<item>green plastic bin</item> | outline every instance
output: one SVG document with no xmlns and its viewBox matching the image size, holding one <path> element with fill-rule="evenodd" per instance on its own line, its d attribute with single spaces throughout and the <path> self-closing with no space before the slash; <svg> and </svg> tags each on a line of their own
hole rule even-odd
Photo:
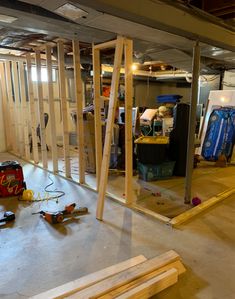
<svg viewBox="0 0 235 299">
<path fill-rule="evenodd" d="M 175 164 L 175 161 L 170 161 L 155 165 L 151 164 L 143 164 L 139 162 L 138 165 L 139 178 L 145 181 L 152 181 L 169 178 L 170 177 L 172 177 Z"/>
</svg>

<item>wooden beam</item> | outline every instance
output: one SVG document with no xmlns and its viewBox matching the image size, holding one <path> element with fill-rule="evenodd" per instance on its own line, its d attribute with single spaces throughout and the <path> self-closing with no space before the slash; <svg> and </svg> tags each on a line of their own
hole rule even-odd
<svg viewBox="0 0 235 299">
<path fill-rule="evenodd" d="M 119 83 L 120 73 L 123 52 L 124 40 L 120 35 L 117 39 L 114 61 L 114 70 L 112 78 L 110 97 L 108 115 L 107 123 L 106 128 L 105 141 L 103 153 L 103 157 L 101 167 L 101 171 L 99 187 L 99 192 L 98 196 L 97 207 L 96 217 L 99 221 L 103 219 L 103 214 L 104 204 L 106 189 L 108 178 L 108 172 L 110 160 L 111 141 L 113 132 L 114 121 L 116 109 L 117 100 Z"/>
<path fill-rule="evenodd" d="M 2 95 L 3 111 L 4 130 L 5 133 L 6 145 L 7 150 L 11 150 L 11 143 L 12 143 L 11 139 L 11 135 L 9 131 L 10 119 L 9 108 L 10 110 L 7 94 L 7 90 L 5 74 L 4 62 L 0 62 L 0 78 Z"/>
<path fill-rule="evenodd" d="M 174 268 L 177 272 L 177 275 L 183 274 L 186 270 L 184 266 L 180 260 L 177 260 L 177 261 L 170 263 L 162 267 L 161 267 L 154 271 L 146 275 L 142 276 L 137 279 L 125 284 L 118 288 L 117 288 L 110 292 L 98 298 L 101 299 L 106 299 L 115 298 L 125 292 L 127 292 L 133 288 L 138 286 L 144 282 L 155 277 L 160 274 Z"/>
<path fill-rule="evenodd" d="M 58 54 L 59 77 L 60 96 L 61 100 L 62 115 L 63 135 L 63 143 L 64 155 L 65 169 L 65 173 L 66 177 L 71 177 L 70 157 L 69 148 L 69 141 L 68 120 L 68 113 L 67 108 L 66 89 L 65 75 L 64 54 L 64 48 L 63 41 L 59 40 L 57 44 Z"/>
<path fill-rule="evenodd" d="M 24 153 L 24 152 L 23 131 L 21 107 L 20 97 L 19 90 L 19 80 L 18 73 L 17 62 L 16 61 L 12 61 L 12 74 L 13 80 L 14 98 L 15 102 L 14 103 L 14 115 L 16 122 L 16 134 L 17 148 L 18 152 L 20 155 L 20 157 L 22 157 Z"/>
<path fill-rule="evenodd" d="M 9 105 L 10 115 L 10 125 L 9 132 L 11 135 L 12 148 L 14 153 L 17 153 L 17 149 L 16 132 L 16 121 L 14 117 L 14 103 L 12 91 L 12 83 L 11 68 L 10 61 L 6 61 L 5 64 L 6 79 L 7 91 Z"/>
<path fill-rule="evenodd" d="M 96 184 L 97 190 L 98 192 L 100 181 L 100 175 L 102 159 L 102 133 L 101 112 L 101 102 L 100 95 L 101 97 L 100 91 L 101 85 L 100 74 L 101 76 L 100 55 L 100 51 L 93 46 L 92 50 L 93 50 L 93 74 L 94 96 L 94 105 L 95 127 L 95 140 L 96 162 Z"/>
<path fill-rule="evenodd" d="M 49 110 L 50 131 L 51 139 L 51 148 L 52 156 L 53 172 L 56 173 L 58 172 L 58 162 L 57 141 L 57 133 L 56 128 L 55 113 L 54 96 L 53 92 L 52 71 L 52 64 L 51 51 L 51 47 L 50 45 L 46 45 L 46 54 L 47 74 L 48 78 L 47 87 L 48 98 Z"/>
<path fill-rule="evenodd" d="M 69 299 L 85 299 L 90 298 L 97 299 L 106 294 L 118 288 L 135 280 L 156 270 L 180 259 L 179 255 L 175 251 L 171 250 L 159 256 L 126 270 L 120 273 L 114 275 L 91 286 L 81 291 L 74 294 L 75 295 L 68 296 Z"/>
<path fill-rule="evenodd" d="M 37 78 L 37 88 L 38 106 L 39 114 L 40 132 L 40 136 L 42 159 L 42 164 L 44 169 L 47 169 L 48 165 L 47 158 L 47 153 L 46 138 L 45 121 L 44 114 L 43 95 L 42 83 L 41 66 L 41 55 L 39 50 L 36 50 L 35 53 L 36 66 Z"/>
<path fill-rule="evenodd" d="M 22 113 L 21 116 L 23 121 L 23 125 L 24 145 L 24 153 L 27 160 L 30 160 L 30 153 L 29 134 L 29 123 L 28 119 L 29 115 L 29 111 L 26 99 L 25 80 L 25 73 L 23 61 L 18 63 L 19 68 L 19 72 L 20 88 L 21 100 L 21 104 L 22 108 L 21 109 Z"/>
<path fill-rule="evenodd" d="M 235 188 L 232 188 L 222 192 L 215 196 L 205 201 L 200 204 L 181 214 L 175 217 L 168 222 L 168 224 L 172 225 L 174 227 L 179 225 L 187 221 L 193 217 L 204 211 L 217 203 L 234 194 L 235 194 Z"/>
<path fill-rule="evenodd" d="M 32 297 L 31 299 L 46 299 L 44 298 L 51 299 L 61 299 L 65 297 L 73 294 L 83 289 L 101 281 L 118 273 L 142 263 L 147 259 L 142 255 L 140 255 L 122 262 L 117 264 L 87 275 L 78 279 L 65 284 L 40 294 Z"/>
<path fill-rule="evenodd" d="M 117 40 L 110 40 L 112 41 L 105 42 L 100 44 L 94 45 L 94 49 L 96 50 L 100 50 L 110 48 L 114 48 L 116 45 Z"/>
<path fill-rule="evenodd" d="M 126 204 L 132 204 L 133 200 L 133 184 L 132 180 L 133 174 L 133 140 L 132 119 L 133 95 L 133 76 L 131 67 L 133 62 L 132 58 L 133 54 L 133 42 L 129 39 L 125 39 L 124 45 L 125 57 L 125 190 Z"/>
<path fill-rule="evenodd" d="M 115 297 L 117 299 L 147 299 L 151 297 L 165 289 L 170 286 L 174 284 L 178 281 L 178 275 L 177 270 L 173 268 L 174 269 L 170 269 L 165 272 L 158 275 L 142 283 L 119 296 Z"/>
<path fill-rule="evenodd" d="M 31 56 L 28 52 L 26 55 L 27 74 L 28 90 L 29 102 L 30 114 L 31 126 L 32 146 L 34 163 L 37 164 L 39 163 L 38 146 L 37 138 L 36 133 L 36 128 L 37 122 L 36 118 L 35 105 L 33 88 L 32 77 L 31 58 Z"/>
<path fill-rule="evenodd" d="M 80 58 L 80 52 L 79 41 L 77 40 L 73 40 L 73 59 L 74 67 L 75 89 L 76 104 L 77 118 L 77 137 L 78 151 L 79 157 L 78 155 L 79 171 L 79 183 L 83 184 L 85 181 L 85 169 L 84 148 L 84 135 L 83 114 L 83 96 L 82 81 L 81 77 Z"/>
</svg>

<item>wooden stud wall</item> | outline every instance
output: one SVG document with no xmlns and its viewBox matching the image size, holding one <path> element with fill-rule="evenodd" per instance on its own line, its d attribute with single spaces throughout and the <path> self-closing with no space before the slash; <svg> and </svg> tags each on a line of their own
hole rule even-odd
<svg viewBox="0 0 235 299">
<path fill-rule="evenodd" d="M 47 45 L 46 48 L 46 56 L 47 74 L 48 78 L 47 87 L 48 94 L 49 114 L 50 125 L 51 143 L 52 160 L 53 166 L 53 172 L 56 173 L 58 172 L 58 159 L 57 144 L 56 135 L 57 137 L 56 130 L 55 112 L 54 97 L 53 91 L 52 74 L 52 67 L 51 50 L 51 46 Z"/>
<path fill-rule="evenodd" d="M 65 74 L 64 53 L 64 48 L 63 41 L 59 40 L 57 44 L 58 52 L 58 57 L 59 75 L 60 97 L 61 101 L 63 128 L 63 140 L 64 154 L 65 170 L 65 174 L 67 178 L 71 177 L 70 157 L 69 150 L 69 142 L 68 121 L 68 113 L 67 109 L 66 90 Z"/>
<path fill-rule="evenodd" d="M 85 184 L 85 170 L 84 149 L 84 136 L 83 115 L 83 105 L 82 84 L 81 74 L 80 59 L 80 54 L 79 41 L 77 40 L 73 40 L 73 57 L 74 69 L 75 91 L 76 101 L 77 121 L 77 125 L 76 129 L 77 133 L 77 142 L 79 153 L 78 157 L 79 171 L 79 183 L 83 184 L 84 182 Z"/>
</svg>

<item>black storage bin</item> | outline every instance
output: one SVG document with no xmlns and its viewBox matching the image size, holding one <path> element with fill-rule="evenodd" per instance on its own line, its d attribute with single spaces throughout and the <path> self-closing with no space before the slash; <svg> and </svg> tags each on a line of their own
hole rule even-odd
<svg viewBox="0 0 235 299">
<path fill-rule="evenodd" d="M 138 138 L 135 142 L 137 145 L 137 157 L 139 162 L 145 164 L 158 164 L 162 163 L 167 160 L 168 148 L 169 139 L 168 137 L 158 136 L 145 136 Z"/>
</svg>

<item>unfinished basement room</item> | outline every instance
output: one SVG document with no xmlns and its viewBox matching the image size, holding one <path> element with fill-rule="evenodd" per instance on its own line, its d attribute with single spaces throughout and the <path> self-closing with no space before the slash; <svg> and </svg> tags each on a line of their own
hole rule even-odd
<svg viewBox="0 0 235 299">
<path fill-rule="evenodd" d="M 0 299 L 112 299 L 223 299 L 235 299 L 235 146 L 235 2 L 230 0 L 50 0 L 0 0 L 0 266 Z"/>
</svg>

